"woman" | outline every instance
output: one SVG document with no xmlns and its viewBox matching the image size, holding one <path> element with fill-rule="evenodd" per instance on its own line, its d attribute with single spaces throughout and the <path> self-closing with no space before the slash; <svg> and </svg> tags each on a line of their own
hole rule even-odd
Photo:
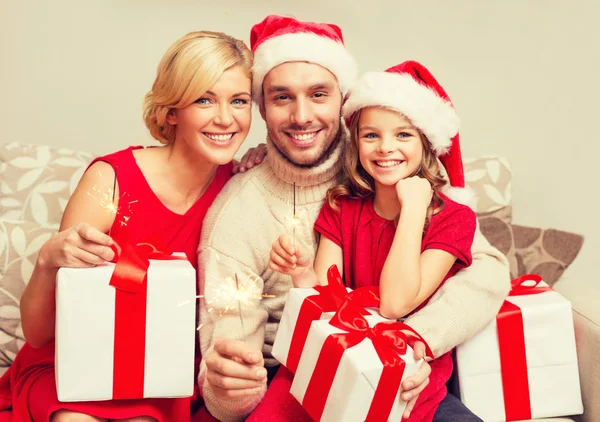
<svg viewBox="0 0 600 422">
<path fill-rule="evenodd" d="M 42 247 L 30 281 L 22 296 L 21 309 L 23 331 L 27 342 L 0 383 L 0 394 L 10 397 L 14 420 L 25 421 L 106 421 L 110 420 L 145 421 L 185 421 L 190 419 L 190 410 L 199 407 L 197 398 L 127 400 L 96 402 L 62 403 L 57 400 L 54 365 L 55 295 L 55 278 L 59 267 L 92 267 L 114 258 L 111 246 L 115 242 L 138 242 L 154 234 L 171 250 L 185 252 L 193 266 L 197 266 L 196 250 L 205 213 L 217 194 L 232 174 L 232 159 L 247 135 L 251 121 L 251 79 L 252 53 L 242 42 L 222 33 L 206 32 L 193 32 L 176 41 L 161 59 L 152 89 L 146 96 L 144 103 L 144 120 L 150 132 L 163 146 L 150 148 L 132 147 L 94 160 L 82 178 L 65 209 L 59 232 Z M 93 192 L 113 192 L 118 211 L 109 214 L 102 208 Z"/>
</svg>

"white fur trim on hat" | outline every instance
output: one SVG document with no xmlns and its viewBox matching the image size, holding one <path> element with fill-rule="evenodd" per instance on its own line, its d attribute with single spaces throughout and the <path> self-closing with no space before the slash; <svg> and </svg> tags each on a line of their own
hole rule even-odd
<svg viewBox="0 0 600 422">
<path fill-rule="evenodd" d="M 371 106 L 385 107 L 398 111 L 407 117 L 412 123 L 416 127 L 424 133 L 438 156 L 442 155 L 448 151 L 452 143 L 452 139 L 459 131 L 459 118 L 452 104 L 438 95 L 431 89 L 418 82 L 411 76 L 407 74 L 380 72 L 367 72 L 351 89 L 349 96 L 343 107 L 343 115 L 345 120 L 360 109 Z"/>
<path fill-rule="evenodd" d="M 302 61 L 317 64 L 329 70 L 337 79 L 342 95 L 346 93 L 357 77 L 357 64 L 343 44 L 332 39 L 312 33 L 306 32 L 302 33 L 291 33 L 273 37 L 265 41 L 256 48 L 254 55 L 253 78 L 253 98 L 257 104 L 261 104 L 263 91 L 262 84 L 267 73 L 273 68 L 285 62 Z"/>
<path fill-rule="evenodd" d="M 463 188 L 453 187 L 449 185 L 446 185 L 441 188 L 441 192 L 449 198 L 458 203 L 465 205 L 469 207 L 475 211 L 477 204 L 477 197 L 475 193 L 471 188 L 467 186 Z"/>
</svg>

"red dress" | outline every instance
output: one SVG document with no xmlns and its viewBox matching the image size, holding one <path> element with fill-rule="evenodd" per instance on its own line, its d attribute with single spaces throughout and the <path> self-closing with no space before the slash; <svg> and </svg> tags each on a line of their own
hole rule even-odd
<svg viewBox="0 0 600 422">
<path fill-rule="evenodd" d="M 372 199 L 361 200 L 357 199 L 339 198 L 339 212 L 334 211 L 326 202 L 315 224 L 315 230 L 341 247 L 343 252 L 343 275 L 346 284 L 354 289 L 363 286 L 378 285 L 382 269 L 391 248 L 396 229 L 394 222 L 383 218 L 375 212 Z M 429 225 L 423 236 L 421 252 L 430 249 L 444 250 L 457 258 L 454 264 L 440 285 L 447 279 L 457 273 L 461 269 L 468 267 L 472 263 L 471 249 L 476 226 L 476 215 L 471 209 L 442 196 L 444 203 L 443 209 L 432 217 Z M 421 393 L 408 421 L 431 421 L 440 402 L 446 395 L 446 383 L 451 376 L 453 365 L 450 352 L 430 362 L 431 368 L 430 383 Z M 427 304 L 427 299 L 412 312 L 417 311 Z"/>
<path fill-rule="evenodd" d="M 9 369 L 0 380 L 0 409 L 12 408 L 14 421 L 48 421 L 52 413 L 63 408 L 103 418 L 118 419 L 139 416 L 150 416 L 164 422 L 189 421 L 191 413 L 197 410 L 202 403 L 197 391 L 192 398 L 99 401 L 93 402 L 61 403 L 57 398 L 54 365 L 55 346 L 53 341 L 37 350 L 25 343 Z M 197 249 L 204 217 L 213 200 L 231 176 L 232 164 L 220 166 L 213 181 L 201 198 L 182 216 L 167 209 L 151 189 L 135 160 L 133 150 L 141 147 L 130 148 L 93 160 L 108 162 L 115 170 L 120 192 L 119 209 L 109 235 L 117 242 L 139 242 L 151 234 L 155 235 L 171 250 L 185 253 L 192 264 L 197 268 Z M 196 373 L 200 362 L 199 344 L 196 340 Z"/>
</svg>

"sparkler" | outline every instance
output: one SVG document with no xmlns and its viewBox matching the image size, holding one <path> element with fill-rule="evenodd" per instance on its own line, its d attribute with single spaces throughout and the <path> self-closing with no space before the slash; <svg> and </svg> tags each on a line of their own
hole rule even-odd
<svg viewBox="0 0 600 422">
<path fill-rule="evenodd" d="M 242 332 L 242 333 L 245 338 L 245 332 L 243 319 L 242 314 L 242 307 L 240 298 L 238 297 L 238 307 Z M 240 290 L 239 289 L 239 283 L 237 273 L 235 273 L 235 277 L 236 291 L 239 295 Z"/>
<path fill-rule="evenodd" d="M 294 181 L 293 188 L 293 215 L 292 219 L 293 223 L 293 245 L 295 248 L 296 234 L 296 224 L 294 224 L 296 220 L 296 185 Z"/>
<path fill-rule="evenodd" d="M 92 193 L 88 192 L 88 194 L 99 201 L 101 208 L 114 217 L 121 211 L 118 223 L 122 226 L 126 226 L 131 216 L 131 204 L 139 202 L 136 200 L 126 202 L 125 198 L 127 195 L 126 191 L 121 195 L 118 204 L 116 200 L 116 192 L 117 174 L 118 168 L 115 168 L 115 175 L 113 183 L 113 187 L 105 191 L 99 190 L 95 184 L 92 188 Z M 98 175 L 102 176 L 100 171 Z M 110 236 L 110 229 L 109 234 Z"/>
<path fill-rule="evenodd" d="M 296 212 L 296 183 L 293 183 L 293 214 L 290 223 L 292 225 L 293 243 L 294 248 L 296 245 L 296 228 L 300 223 L 300 219 L 297 217 Z"/>
<path fill-rule="evenodd" d="M 208 313 L 213 313 L 218 316 L 222 316 L 227 314 L 234 309 L 238 309 L 243 336 L 245 337 L 245 328 L 242 313 L 242 306 L 251 306 L 256 307 L 259 301 L 265 298 L 272 298 L 276 295 L 263 294 L 261 284 L 258 278 L 254 279 L 248 278 L 246 282 L 240 280 L 237 273 L 232 276 L 228 276 L 221 280 L 209 274 L 208 276 L 217 279 L 216 285 L 211 287 L 210 294 L 197 296 L 196 298 L 203 299 Z M 196 328 L 201 329 L 201 325 Z M 180 304 L 181 306 L 187 302 Z"/>
</svg>

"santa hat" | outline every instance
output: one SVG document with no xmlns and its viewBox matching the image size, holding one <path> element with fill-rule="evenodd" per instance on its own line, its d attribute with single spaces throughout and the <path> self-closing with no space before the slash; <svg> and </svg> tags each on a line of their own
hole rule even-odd
<svg viewBox="0 0 600 422">
<path fill-rule="evenodd" d="M 365 107 L 374 106 L 383 107 L 400 112 L 410 120 L 428 139 L 436 155 L 446 170 L 450 185 L 443 188 L 441 192 L 453 200 L 475 208 L 475 196 L 472 190 L 466 187 L 459 138 L 459 119 L 448 95 L 426 67 L 414 61 L 407 61 L 388 69 L 384 72 L 368 72 L 352 87 L 344 104 L 342 112 L 348 126 L 354 113 Z"/>
<path fill-rule="evenodd" d="M 270 15 L 251 29 L 250 41 L 251 49 L 254 54 L 253 77 L 253 96 L 256 103 L 261 104 L 263 93 L 262 84 L 265 77 L 271 69 L 285 62 L 303 61 L 317 64 L 329 70 L 337 79 L 342 95 L 346 94 L 349 88 L 357 77 L 357 66 L 355 61 L 346 49 L 341 30 L 338 26 L 332 24 L 308 22 L 302 22 L 290 17 Z"/>
</svg>

